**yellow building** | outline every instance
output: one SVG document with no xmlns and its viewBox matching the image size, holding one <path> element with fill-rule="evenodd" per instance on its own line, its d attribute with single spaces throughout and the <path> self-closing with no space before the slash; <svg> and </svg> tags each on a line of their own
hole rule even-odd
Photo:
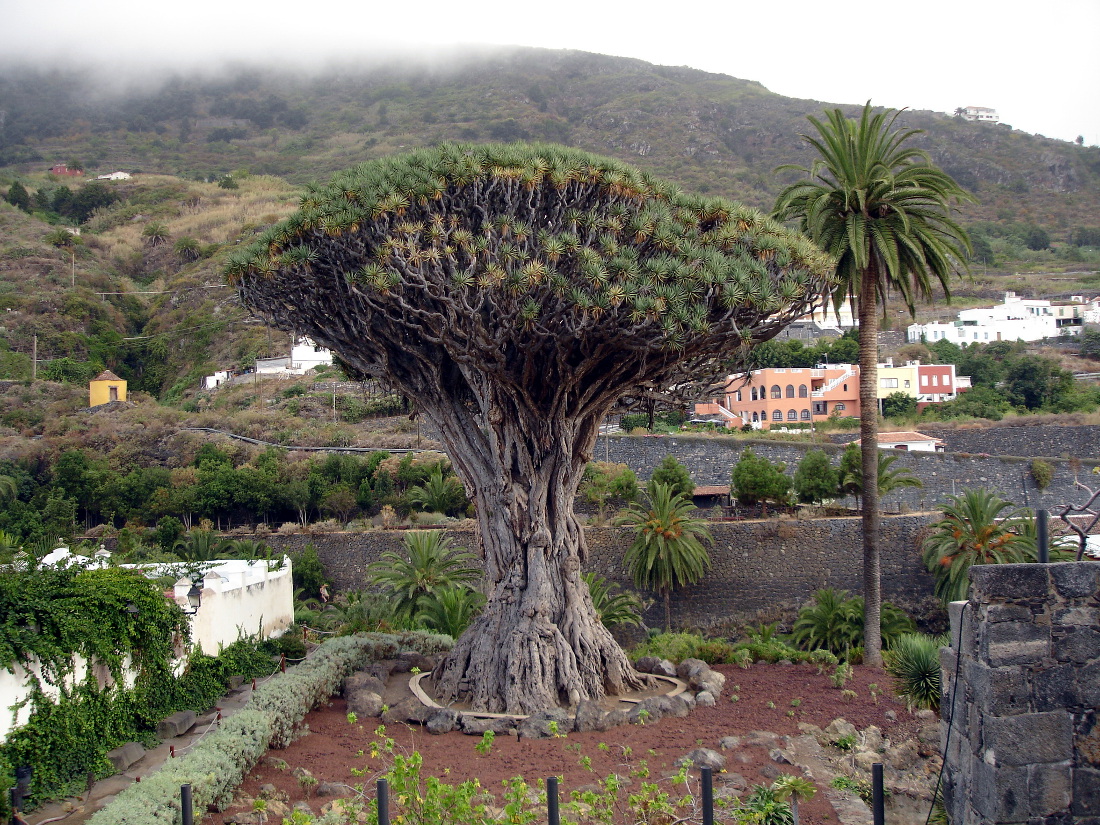
<svg viewBox="0 0 1100 825">
<path fill-rule="evenodd" d="M 90 381 L 89 388 L 89 406 L 93 407 L 116 401 L 127 401 L 127 382 L 115 375 L 110 370 L 106 370 Z"/>
</svg>

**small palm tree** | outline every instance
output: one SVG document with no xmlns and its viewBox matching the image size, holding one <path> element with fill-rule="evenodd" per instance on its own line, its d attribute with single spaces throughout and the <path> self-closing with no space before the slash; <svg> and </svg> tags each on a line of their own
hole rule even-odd
<svg viewBox="0 0 1100 825">
<path fill-rule="evenodd" d="M 449 515 L 465 507 L 466 499 L 462 485 L 455 476 L 444 477 L 442 469 L 437 467 L 430 475 L 423 485 L 410 487 L 405 494 L 409 502 L 428 512 L 436 512 Z"/>
<path fill-rule="evenodd" d="M 923 561 L 936 578 L 935 593 L 945 603 L 966 599 L 969 586 L 968 571 L 972 565 L 1027 562 L 1036 558 L 1036 541 L 1026 530 L 1031 513 L 1023 508 L 1014 508 L 1013 504 L 984 489 L 970 489 L 955 497 L 944 510 L 945 518 L 932 527 L 933 532 L 923 541 Z"/>
<path fill-rule="evenodd" d="M 641 598 L 634 592 L 617 592 L 619 587 L 594 572 L 588 572 L 581 575 L 588 586 L 593 605 L 602 623 L 609 629 L 619 626 L 631 626 L 640 627 L 642 623 L 641 614 L 645 607 Z"/>
<path fill-rule="evenodd" d="M 168 241 L 169 237 L 169 232 L 167 227 L 164 223 L 157 221 L 153 221 L 146 225 L 142 231 L 141 235 L 145 238 L 150 246 L 157 246 Z"/>
<path fill-rule="evenodd" d="M 173 552 L 181 559 L 185 561 L 210 561 L 224 558 L 233 555 L 234 548 L 232 542 L 224 539 L 211 530 L 195 529 L 177 539 L 173 547 Z"/>
<path fill-rule="evenodd" d="M 389 592 L 397 612 L 410 616 L 415 615 L 421 597 L 432 594 L 443 588 L 480 581 L 483 572 L 470 564 L 476 562 L 476 557 L 462 548 L 451 546 L 450 540 L 439 531 L 411 531 L 405 534 L 405 549 L 408 557 L 392 552 L 383 553 L 379 560 L 368 567 L 369 582 Z"/>
<path fill-rule="evenodd" d="M 417 623 L 433 631 L 445 634 L 457 639 L 480 612 L 485 602 L 485 597 L 479 592 L 464 585 L 454 585 L 438 589 L 432 594 L 422 596 L 419 601 L 416 616 Z"/>
<path fill-rule="evenodd" d="M 709 566 L 709 557 L 703 542 L 713 541 L 704 521 L 691 515 L 697 508 L 682 495 L 673 494 L 670 487 L 651 480 L 646 487 L 646 504 L 632 504 L 630 510 L 615 523 L 635 528 L 636 538 L 627 551 L 624 559 L 637 587 L 655 590 L 664 597 L 666 629 L 671 630 L 670 594 L 676 587 L 697 582 Z"/>
<path fill-rule="evenodd" d="M 18 495 L 19 490 L 17 481 L 10 476 L 4 475 L 0 475 L 0 503 L 7 503 L 13 501 Z"/>
<path fill-rule="evenodd" d="M 897 454 L 879 450 L 877 462 L 877 485 L 880 499 L 895 490 L 908 487 L 923 488 L 923 482 L 907 468 L 903 467 L 892 469 L 892 465 L 901 457 Z M 858 500 L 863 490 L 863 477 L 861 464 L 852 461 L 848 451 L 859 452 L 857 442 L 851 442 L 841 463 L 840 489 L 842 493 L 854 495 Z"/>
<path fill-rule="evenodd" d="M 775 779 L 771 786 L 775 799 L 782 802 L 789 799 L 792 817 L 792 825 L 799 825 L 798 805 L 800 800 L 809 800 L 816 794 L 816 787 L 807 779 L 790 774 L 783 774 Z"/>
</svg>

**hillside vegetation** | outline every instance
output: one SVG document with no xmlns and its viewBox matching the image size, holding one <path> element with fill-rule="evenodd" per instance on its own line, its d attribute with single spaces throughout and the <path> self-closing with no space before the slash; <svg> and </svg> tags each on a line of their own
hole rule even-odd
<svg viewBox="0 0 1100 825">
<path fill-rule="evenodd" d="M 698 192 L 721 194 L 767 210 L 783 181 L 772 172 L 782 163 L 808 163 L 806 114 L 820 113 L 825 104 L 776 96 L 757 83 L 691 69 L 570 51 L 523 49 L 475 54 L 445 70 L 412 64 L 382 68 L 348 66 L 307 75 L 243 68 L 217 76 L 178 76 L 113 94 L 101 89 L 126 87 L 120 78 L 102 78 L 95 69 L 42 71 L 11 65 L 0 73 L 0 191 L 19 206 L 0 200 L 0 377 L 29 379 L 36 337 L 40 376 L 80 382 L 105 366 L 159 399 L 180 402 L 196 390 L 202 375 L 227 367 L 248 367 L 257 356 L 286 354 L 288 338 L 247 317 L 221 275 L 227 253 L 294 209 L 302 185 L 369 158 L 447 140 L 546 140 L 619 157 Z M 960 218 L 975 232 L 976 258 L 971 279 L 957 283 L 956 294 L 979 302 L 1008 289 L 1066 295 L 1100 288 L 1100 147 L 1084 147 L 930 112 L 903 113 L 903 124 L 928 130 L 917 140 L 939 164 L 980 197 Z M 57 161 L 85 168 L 84 178 L 54 176 L 45 171 Z M 93 182 L 94 175 L 120 170 L 135 174 L 132 180 Z M 57 233 L 60 226 L 80 227 L 80 239 Z"/>
</svg>

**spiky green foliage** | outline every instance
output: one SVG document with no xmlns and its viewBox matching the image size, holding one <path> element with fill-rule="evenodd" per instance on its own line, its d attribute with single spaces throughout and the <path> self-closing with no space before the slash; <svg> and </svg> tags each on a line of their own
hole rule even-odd
<svg viewBox="0 0 1100 825">
<path fill-rule="evenodd" d="M 944 603 L 966 599 L 969 587 L 969 570 L 972 565 L 1031 562 L 1036 557 L 1036 542 L 1025 526 L 1031 519 L 1031 513 L 985 489 L 968 489 L 952 499 L 944 511 L 944 519 L 934 525 L 931 533 L 923 543 L 923 561 L 936 578 L 935 593 Z"/>
<path fill-rule="evenodd" d="M 864 602 L 862 597 L 848 597 L 847 592 L 831 589 L 821 589 L 814 594 L 813 603 L 803 607 L 792 629 L 791 640 L 796 646 L 804 650 L 825 649 L 842 658 L 850 657 L 852 651 L 862 647 L 864 639 Z M 890 648 L 894 640 L 904 633 L 911 633 L 915 628 L 913 621 L 902 611 L 887 601 L 881 608 L 881 635 L 885 647 Z"/>
<path fill-rule="evenodd" d="M 938 710 L 941 699 L 941 682 L 939 648 L 949 644 L 947 636 L 932 636 L 916 633 L 908 633 L 898 637 L 884 659 L 886 669 L 895 679 L 895 685 L 898 695 L 905 699 L 910 709 L 923 708 Z"/>
<path fill-rule="evenodd" d="M 637 627 L 642 625 L 641 613 L 645 606 L 642 600 L 635 592 L 620 592 L 618 586 L 594 572 L 585 572 L 582 577 L 588 586 L 593 606 L 605 627 L 612 628 L 620 626 L 633 626 Z"/>
<path fill-rule="evenodd" d="M 227 273 L 255 306 L 278 317 L 283 314 L 264 283 L 275 277 L 304 285 L 332 275 L 340 279 L 339 291 L 378 309 L 415 296 L 418 301 L 442 293 L 477 305 L 501 326 L 533 341 L 552 327 L 613 323 L 641 333 L 634 345 L 662 344 L 682 348 L 692 339 L 708 338 L 719 331 L 754 333 L 746 308 L 769 314 L 818 290 L 829 262 L 811 245 L 755 212 L 738 222 L 733 217 L 738 208 L 722 200 L 690 197 L 619 162 L 560 147 L 516 145 L 445 146 L 359 165 L 306 193 L 299 213 L 264 233 L 257 244 L 231 261 Z M 303 247 L 317 254 L 312 261 L 300 263 L 287 253 Z M 538 214 L 544 231 L 526 232 L 526 221 Z M 653 230 L 630 231 L 636 224 Z M 455 337 L 467 332 L 456 324 Z"/>
<path fill-rule="evenodd" d="M 368 567 L 368 579 L 373 586 L 380 587 L 389 592 L 398 613 L 413 615 L 417 611 L 421 598 L 446 588 L 478 581 L 482 576 L 482 571 L 470 565 L 477 559 L 462 548 L 452 546 L 450 540 L 439 531 L 409 531 L 405 536 L 405 549 L 407 556 L 391 552 L 383 553 L 379 560 Z"/>
<path fill-rule="evenodd" d="M 709 566 L 709 556 L 703 542 L 713 541 L 704 521 L 691 515 L 698 508 L 666 485 L 650 481 L 645 492 L 646 503 L 634 505 L 617 523 L 635 528 L 636 537 L 626 552 L 624 560 L 637 587 L 655 590 L 663 596 L 665 604 L 666 629 L 671 629 L 670 594 L 676 587 L 697 582 Z"/>
<path fill-rule="evenodd" d="M 773 215 L 780 220 L 793 220 L 836 261 L 834 304 L 849 300 L 858 311 L 860 334 L 860 387 L 863 496 L 864 592 L 867 598 L 866 652 L 868 664 L 881 665 L 881 642 L 877 633 L 881 596 L 879 548 L 879 496 L 875 455 L 877 448 L 877 308 L 895 291 L 914 315 L 917 298 L 931 299 L 934 281 L 949 295 L 948 280 L 957 267 L 964 266 L 971 249 L 967 232 L 951 217 L 955 204 L 972 199 L 949 175 L 933 166 L 926 153 L 907 143 L 921 131 L 894 127 L 900 112 L 874 112 L 868 102 L 858 119 L 849 119 L 838 109 L 827 112 L 825 122 L 809 117 L 818 135 L 802 137 L 819 155 L 810 167 L 784 166 L 805 176 L 780 192 Z"/>
<path fill-rule="evenodd" d="M 420 597 L 415 621 L 425 628 L 455 638 L 459 637 L 485 604 L 485 597 L 479 592 L 464 585 L 452 585 L 438 589 L 434 592 Z"/>
<path fill-rule="evenodd" d="M 410 487 L 406 492 L 406 498 L 413 504 L 425 511 L 453 515 L 465 508 L 467 501 L 461 483 L 453 476 L 444 476 L 443 470 L 437 467 L 423 484 Z"/>
</svg>

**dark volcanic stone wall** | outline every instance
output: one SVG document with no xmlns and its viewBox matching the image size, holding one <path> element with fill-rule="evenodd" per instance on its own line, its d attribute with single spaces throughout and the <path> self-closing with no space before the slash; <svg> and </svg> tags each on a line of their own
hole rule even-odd
<svg viewBox="0 0 1100 825">
<path fill-rule="evenodd" d="M 711 549 L 711 568 L 703 583 L 676 591 L 672 601 L 672 616 L 675 627 L 712 627 L 730 623 L 772 621 L 788 617 L 819 588 L 830 587 L 859 592 L 862 560 L 860 520 L 856 517 L 806 520 L 781 519 L 712 524 L 715 542 Z M 927 613 L 931 605 L 932 579 L 920 563 L 919 542 L 925 528 L 935 519 L 927 515 L 885 517 L 882 529 L 883 597 L 917 613 Z M 402 551 L 402 531 L 270 536 L 266 541 L 277 551 L 297 550 L 312 542 L 337 588 L 345 591 L 364 587 L 366 566 L 387 551 Z M 631 584 L 621 561 L 633 534 L 628 528 L 587 528 L 589 558 L 586 567 L 629 588 Z M 477 538 L 474 532 L 450 531 L 453 543 L 477 551 Z M 646 614 L 647 623 L 654 627 L 663 624 L 663 606 L 655 602 Z"/>
</svg>

